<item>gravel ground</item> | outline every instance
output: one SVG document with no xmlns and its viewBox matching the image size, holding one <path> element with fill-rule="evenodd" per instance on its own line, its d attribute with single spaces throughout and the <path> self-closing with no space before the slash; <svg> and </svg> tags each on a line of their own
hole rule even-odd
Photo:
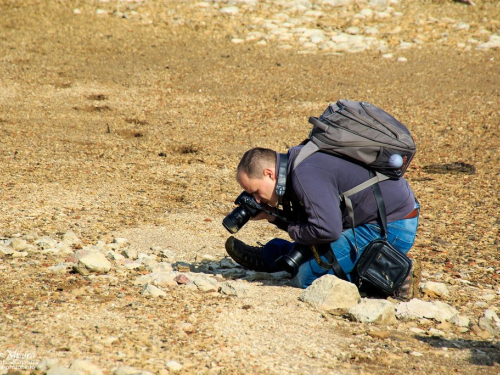
<svg viewBox="0 0 500 375">
<path fill-rule="evenodd" d="M 0 200 L 0 236 L 7 249 L 1 258 L 0 373 L 13 373 L 94 374 L 241 373 L 304 374 L 443 373 L 498 374 L 500 364 L 498 335 L 479 323 L 486 310 L 497 311 L 500 306 L 499 211 L 500 36 L 500 8 L 497 1 L 477 0 L 474 6 L 452 1 L 204 1 L 10 1 L 0 4 Z M 220 225 L 241 190 L 234 180 L 234 169 L 243 151 L 261 145 L 283 151 L 303 140 L 309 132 L 308 117 L 320 115 L 329 103 L 340 98 L 367 100 L 385 109 L 408 126 L 416 138 L 418 153 L 406 175 L 422 204 L 421 224 L 412 256 L 423 263 L 423 281 L 443 282 L 450 291 L 449 299 L 421 294 L 420 299 L 445 301 L 471 320 L 466 328 L 425 319 L 399 322 L 391 327 L 360 323 L 318 311 L 298 299 L 302 291 L 292 287 L 286 279 L 249 281 L 218 277 L 242 288 L 243 294 L 232 296 L 216 291 L 203 292 L 183 284 L 164 288 L 165 297 L 146 297 L 136 279 L 151 272 L 146 266 L 132 268 L 127 261 L 109 258 L 111 270 L 84 276 L 63 265 L 64 272 L 50 271 L 56 264 L 73 264 L 79 252 L 93 246 L 153 255 L 164 249 L 178 267 L 198 267 L 204 260 L 219 261 L 225 258 L 224 242 L 229 234 Z M 285 235 L 262 223 L 249 223 L 237 234 L 240 239 L 253 243 Z M 82 242 L 62 245 L 63 235 L 71 229 Z M 47 235 L 61 247 L 44 247 L 37 243 Z M 129 243 L 120 249 L 116 238 L 126 238 Z M 10 250 L 24 240 L 25 246 Z"/>
</svg>

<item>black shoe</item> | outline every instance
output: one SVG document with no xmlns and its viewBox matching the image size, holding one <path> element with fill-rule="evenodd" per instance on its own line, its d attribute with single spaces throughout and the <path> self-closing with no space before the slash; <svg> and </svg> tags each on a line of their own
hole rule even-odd
<svg viewBox="0 0 500 375">
<path fill-rule="evenodd" d="M 256 271 L 265 272 L 273 272 L 278 271 L 266 265 L 263 259 L 263 246 L 251 246 L 247 245 L 241 241 L 232 236 L 227 239 L 225 246 L 227 252 L 233 260 L 242 266 L 248 269 Z"/>
</svg>

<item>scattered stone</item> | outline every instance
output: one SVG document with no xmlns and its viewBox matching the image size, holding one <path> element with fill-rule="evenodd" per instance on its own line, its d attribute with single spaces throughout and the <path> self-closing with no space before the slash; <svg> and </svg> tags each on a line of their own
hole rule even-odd
<svg viewBox="0 0 500 375">
<path fill-rule="evenodd" d="M 90 361 L 77 359 L 71 363 L 70 368 L 72 370 L 78 371 L 80 374 L 93 375 L 102 375 L 103 371 L 97 366 L 93 364 Z"/>
<path fill-rule="evenodd" d="M 240 282 L 236 281 L 228 281 L 221 284 L 220 293 L 231 296 L 241 297 L 245 297 L 249 294 L 249 290 L 248 287 Z"/>
<path fill-rule="evenodd" d="M 458 314 L 458 311 L 448 304 L 438 301 L 428 302 L 416 299 L 412 299 L 411 301 L 399 303 L 396 307 L 396 316 L 398 319 L 407 320 L 424 318 L 433 319 L 440 322 L 449 321 L 454 316 Z"/>
<path fill-rule="evenodd" d="M 151 284 L 145 284 L 142 290 L 142 295 L 146 296 L 157 297 L 162 297 L 167 296 L 167 293 L 155 286 Z"/>
<path fill-rule="evenodd" d="M 108 253 L 108 257 L 113 260 L 118 261 L 124 260 L 125 258 L 124 256 L 120 254 L 113 250 L 110 250 Z"/>
<path fill-rule="evenodd" d="M 395 310 L 394 304 L 386 300 L 362 298 L 360 303 L 348 309 L 348 314 L 355 320 L 359 322 L 373 323 L 381 325 L 391 325 L 396 323 Z"/>
<path fill-rule="evenodd" d="M 74 266 L 75 270 L 83 275 L 87 275 L 90 272 L 99 273 L 103 273 L 108 272 L 111 268 L 111 264 L 105 257 L 105 256 L 100 253 L 92 253 L 83 257 L 79 260 L 78 264 Z"/>
<path fill-rule="evenodd" d="M 7 256 L 11 256 L 16 251 L 10 247 L 0 246 L 0 256 L 4 257 Z"/>
<path fill-rule="evenodd" d="M 239 12 L 239 8 L 235 6 L 231 6 L 229 7 L 225 7 L 220 9 L 220 12 L 224 14 L 231 15 L 237 15 Z"/>
<path fill-rule="evenodd" d="M 237 268 L 232 268 L 234 269 L 229 269 L 221 270 L 220 272 L 224 278 L 229 278 L 233 279 L 242 278 L 246 276 L 247 275 L 247 271 L 245 269 Z"/>
<path fill-rule="evenodd" d="M 9 246 L 13 249 L 17 251 L 20 251 L 26 249 L 27 245 L 27 241 L 21 238 L 12 238 Z"/>
<path fill-rule="evenodd" d="M 48 249 L 53 248 L 57 245 L 57 241 L 51 237 L 49 236 L 43 236 L 35 242 L 41 249 Z"/>
<path fill-rule="evenodd" d="M 458 314 L 450 318 L 450 322 L 458 326 L 459 327 L 469 327 L 470 323 L 470 319 L 466 316 Z"/>
<path fill-rule="evenodd" d="M 420 288 L 421 292 L 427 295 L 432 298 L 444 298 L 448 299 L 450 297 L 450 293 L 447 287 L 444 283 L 441 283 L 429 281 L 424 283 L 420 286 Z"/>
<path fill-rule="evenodd" d="M 169 372 L 177 373 L 178 372 L 182 370 L 183 366 L 179 363 L 177 361 L 171 360 L 173 361 L 168 361 L 165 365 Z"/>
<path fill-rule="evenodd" d="M 121 247 L 124 247 L 128 245 L 129 243 L 128 239 L 124 238 L 115 238 L 113 241 L 113 243 Z"/>
<path fill-rule="evenodd" d="M 173 262 L 175 261 L 175 254 L 170 250 L 166 249 L 162 249 L 159 253 L 160 257 L 167 261 L 172 263 Z"/>
<path fill-rule="evenodd" d="M 409 331 L 414 333 L 417 334 L 421 335 L 426 334 L 426 331 L 417 327 L 412 327 L 408 329 L 410 330 Z"/>
<path fill-rule="evenodd" d="M 224 258 L 220 261 L 219 266 L 220 268 L 225 269 L 237 268 L 239 266 L 230 258 Z"/>
<path fill-rule="evenodd" d="M 144 266 L 141 262 L 135 261 L 130 261 L 129 259 L 129 261 L 123 264 L 123 267 L 129 270 L 140 269 L 138 268 L 143 268 Z"/>
<path fill-rule="evenodd" d="M 72 370 L 68 368 L 60 366 L 53 366 L 55 367 L 51 367 L 46 373 L 46 375 L 81 375 L 80 373 L 74 370 Z"/>
<path fill-rule="evenodd" d="M 136 369 L 136 368 L 129 366 L 121 366 L 114 369 L 113 372 L 114 375 L 154 375 L 153 373 L 145 370 Z"/>
<path fill-rule="evenodd" d="M 59 364 L 59 359 L 57 358 L 43 358 L 36 366 L 36 370 L 43 372 L 45 372 L 49 369 Z"/>
<path fill-rule="evenodd" d="M 201 292 L 217 292 L 219 288 L 216 282 L 212 282 L 208 279 L 206 278 L 198 277 L 193 280 L 193 282 Z"/>
<path fill-rule="evenodd" d="M 81 244 L 81 240 L 79 238 L 72 230 L 68 230 L 62 237 L 63 241 L 68 244 L 71 245 Z"/>
<path fill-rule="evenodd" d="M 184 274 L 178 274 L 173 280 L 179 284 L 185 284 L 183 285 L 190 283 L 190 279 Z"/>
<path fill-rule="evenodd" d="M 129 259 L 134 260 L 136 260 L 138 257 L 138 252 L 136 249 L 128 248 L 122 251 L 122 255 Z"/>
<path fill-rule="evenodd" d="M 489 332 L 491 335 L 496 336 L 500 335 L 500 319 L 496 313 L 491 309 L 489 309 L 484 312 L 484 316 L 479 319 L 479 327 Z"/>
<path fill-rule="evenodd" d="M 303 292 L 299 298 L 299 300 L 308 303 L 319 310 L 335 314 L 341 314 L 346 312 L 346 310 L 358 304 L 361 299 L 358 289 L 354 284 L 340 279 L 333 275 L 325 275 L 316 280 Z"/>
<path fill-rule="evenodd" d="M 371 337 L 381 339 L 385 339 L 389 337 L 389 332 L 387 331 L 371 331 L 367 334 Z"/>
<path fill-rule="evenodd" d="M 67 273 L 70 269 L 72 269 L 74 265 L 74 263 L 58 263 L 58 264 L 54 266 L 48 267 L 48 271 L 55 274 L 63 274 Z"/>
<path fill-rule="evenodd" d="M 446 334 L 442 331 L 438 329 L 432 328 L 430 328 L 428 332 L 429 335 L 435 337 L 444 337 L 445 335 Z"/>
</svg>

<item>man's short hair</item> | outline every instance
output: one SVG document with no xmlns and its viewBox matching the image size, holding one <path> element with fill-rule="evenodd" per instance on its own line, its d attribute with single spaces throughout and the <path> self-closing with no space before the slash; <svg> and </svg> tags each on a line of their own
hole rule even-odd
<svg viewBox="0 0 500 375">
<path fill-rule="evenodd" d="M 244 172 L 248 177 L 253 179 L 258 178 L 260 179 L 263 178 L 263 170 L 268 167 L 276 167 L 276 152 L 273 150 L 265 148 L 254 148 L 245 152 L 237 168 L 237 179 L 239 172 Z"/>
</svg>

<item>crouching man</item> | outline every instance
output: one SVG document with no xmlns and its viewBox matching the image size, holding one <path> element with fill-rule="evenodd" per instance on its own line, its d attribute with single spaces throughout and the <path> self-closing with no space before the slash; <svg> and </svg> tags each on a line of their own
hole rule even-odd
<svg viewBox="0 0 500 375">
<path fill-rule="evenodd" d="M 321 152 L 316 152 L 301 162 L 296 168 L 292 168 L 294 158 L 303 146 L 297 146 L 290 149 L 288 154 L 280 154 L 273 150 L 264 148 L 253 148 L 244 154 L 237 168 L 237 181 L 244 191 L 253 197 L 265 209 L 252 216 L 252 220 L 266 220 L 270 223 L 287 232 L 293 242 L 275 238 L 263 246 L 250 246 L 231 236 L 226 243 L 226 250 L 232 259 L 244 267 L 257 271 L 272 272 L 286 270 L 292 273 L 294 284 L 305 289 L 316 279 L 326 274 L 345 273 L 349 279 L 358 258 L 370 242 L 381 237 L 377 205 L 372 189 L 365 189 L 351 196 L 354 212 L 355 222 L 352 226 L 348 210 L 340 199 L 340 194 L 370 179 L 370 172 L 365 167 L 342 158 Z M 387 222 L 387 240 L 398 250 L 406 254 L 414 243 L 418 225 L 419 207 L 412 190 L 405 179 L 379 181 L 380 189 L 385 202 Z M 411 298 L 413 293 L 412 272 L 395 296 L 402 299 Z M 337 272 L 332 268 L 323 266 L 331 261 L 330 248 L 338 261 Z M 286 189 L 277 195 L 278 179 L 282 184 L 286 177 Z"/>
</svg>

